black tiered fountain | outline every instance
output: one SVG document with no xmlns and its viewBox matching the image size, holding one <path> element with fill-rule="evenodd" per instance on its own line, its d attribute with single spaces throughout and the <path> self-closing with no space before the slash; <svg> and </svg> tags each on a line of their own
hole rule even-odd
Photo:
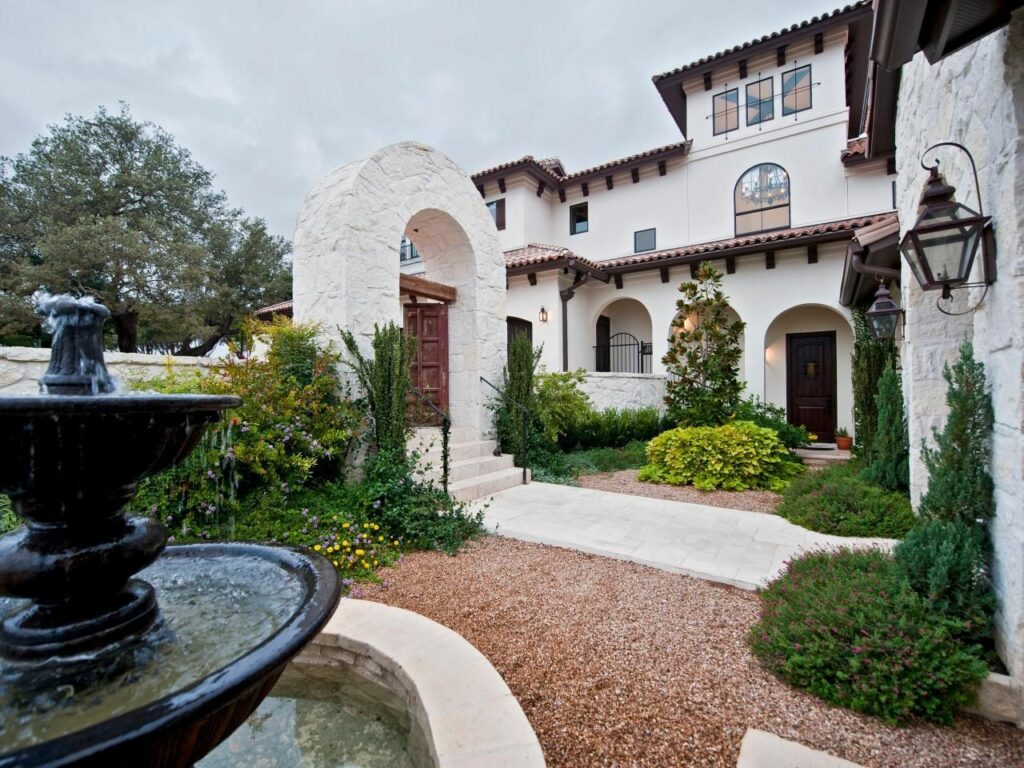
<svg viewBox="0 0 1024 768">
<path fill-rule="evenodd" d="M 323 627 L 338 601 L 340 586 L 336 572 L 323 557 L 293 549 L 244 544 L 166 546 L 166 531 L 155 519 L 124 515 L 140 481 L 183 460 L 224 410 L 241 404 L 236 396 L 117 394 L 103 362 L 102 327 L 110 312 L 90 300 L 61 296 L 40 303 L 54 331 L 50 365 L 38 395 L 0 397 L 0 488 L 26 525 L 0 538 L 0 766 L 191 766 L 241 724 L 268 693 L 287 663 Z"/>
</svg>

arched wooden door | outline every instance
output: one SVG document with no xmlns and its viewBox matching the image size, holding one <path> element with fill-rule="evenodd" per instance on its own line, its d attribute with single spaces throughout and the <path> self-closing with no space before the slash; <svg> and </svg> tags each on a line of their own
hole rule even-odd
<svg viewBox="0 0 1024 768">
<path fill-rule="evenodd" d="M 407 335 L 415 336 L 416 344 L 411 365 L 412 384 L 438 407 L 447 412 L 449 408 L 448 317 L 448 306 L 444 303 L 416 303 L 404 305 L 404 329 Z M 429 409 L 417 407 L 418 399 L 414 396 L 411 401 L 414 422 L 433 424 L 435 420 L 425 415 Z"/>
</svg>

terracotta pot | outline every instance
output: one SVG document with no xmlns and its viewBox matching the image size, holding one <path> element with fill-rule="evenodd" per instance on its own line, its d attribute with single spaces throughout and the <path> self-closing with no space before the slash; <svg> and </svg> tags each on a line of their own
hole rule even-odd
<svg viewBox="0 0 1024 768">
<path fill-rule="evenodd" d="M 837 448 L 841 450 L 850 450 L 852 446 L 853 442 L 853 438 L 848 436 L 836 436 L 835 441 Z"/>
</svg>

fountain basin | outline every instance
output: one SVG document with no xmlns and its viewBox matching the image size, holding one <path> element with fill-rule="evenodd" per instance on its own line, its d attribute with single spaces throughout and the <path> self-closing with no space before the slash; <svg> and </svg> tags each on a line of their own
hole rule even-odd
<svg viewBox="0 0 1024 768">
<path fill-rule="evenodd" d="M 146 634 L 97 666 L 95 659 L 82 659 L 85 673 L 63 664 L 49 669 L 0 661 L 0 766 L 89 766 L 140 765 L 178 768 L 192 765 L 243 722 L 267 695 L 289 660 L 313 638 L 332 614 L 340 595 L 340 582 L 332 565 L 320 556 L 295 549 L 244 544 L 170 546 L 154 564 L 138 574 L 155 588 L 163 619 Z M 0 600 L 0 615 L 22 608 L 17 600 Z"/>
</svg>

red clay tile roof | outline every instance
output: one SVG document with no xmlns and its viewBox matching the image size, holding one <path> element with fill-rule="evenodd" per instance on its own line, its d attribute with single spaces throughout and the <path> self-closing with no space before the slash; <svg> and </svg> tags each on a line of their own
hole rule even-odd
<svg viewBox="0 0 1024 768">
<path fill-rule="evenodd" d="M 536 162 L 547 171 L 553 175 L 560 178 L 564 178 L 566 174 L 564 166 L 558 157 L 555 157 L 537 160 Z"/>
<path fill-rule="evenodd" d="M 293 304 L 293 300 L 289 300 L 257 309 L 253 313 L 256 317 L 269 316 L 276 314 L 284 314 L 288 316 L 292 316 Z"/>
<path fill-rule="evenodd" d="M 564 260 L 571 260 L 589 269 L 600 271 L 600 262 L 595 262 L 579 256 L 568 248 L 540 243 L 530 243 L 523 247 L 504 252 L 507 269 L 537 265 Z"/>
<path fill-rule="evenodd" d="M 641 161 L 661 154 L 678 150 L 688 151 L 693 140 L 689 140 L 655 148 L 639 153 L 611 161 L 566 175 L 566 179 L 571 180 L 601 172 L 619 166 Z"/>
<path fill-rule="evenodd" d="M 598 267 L 605 271 L 644 264 L 655 264 L 666 260 L 748 248 L 760 245 L 767 245 L 819 235 L 851 233 L 858 228 L 896 218 L 895 212 L 826 222 L 807 226 L 783 229 L 744 236 L 690 245 L 678 248 L 633 255 L 597 262 Z"/>
<path fill-rule="evenodd" d="M 866 135 L 851 139 L 849 139 L 846 147 L 841 152 L 841 160 L 845 162 L 852 159 L 863 158 L 866 154 L 868 139 Z"/>
<path fill-rule="evenodd" d="M 795 24 L 781 30 L 702 58 L 681 67 L 653 76 L 652 80 L 656 83 L 664 79 L 704 66 L 722 58 L 771 41 L 783 35 L 791 33 L 840 16 L 872 5 L 872 0 L 859 0 L 852 4 Z"/>
<path fill-rule="evenodd" d="M 609 161 L 602 164 L 571 173 L 566 173 L 564 166 L 557 157 L 536 160 L 531 154 L 472 174 L 474 180 L 493 175 L 502 171 L 532 167 L 547 174 L 560 182 L 573 181 L 616 168 L 621 166 L 639 162 L 665 154 L 679 153 L 686 154 L 692 144 L 692 140 L 658 147 L 628 156 Z"/>
</svg>

